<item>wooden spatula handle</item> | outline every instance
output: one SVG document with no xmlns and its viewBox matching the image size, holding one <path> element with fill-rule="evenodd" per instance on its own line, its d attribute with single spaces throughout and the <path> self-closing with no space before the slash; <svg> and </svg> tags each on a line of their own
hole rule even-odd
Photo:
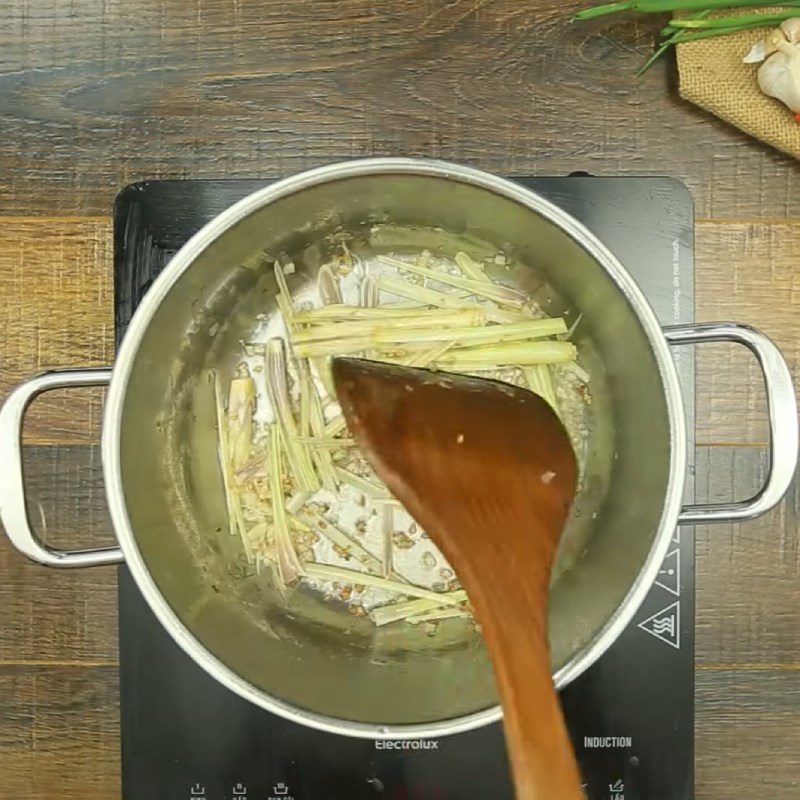
<svg viewBox="0 0 800 800">
<path fill-rule="evenodd" d="M 552 682 L 550 660 L 545 657 L 548 651 L 543 631 L 538 631 L 520 621 L 503 629 L 485 632 L 495 671 L 503 709 L 508 752 L 513 774 L 517 800 L 584 800 L 580 777 L 558 698 Z"/>
<path fill-rule="evenodd" d="M 523 389 L 491 381 L 339 358 L 333 364 L 334 379 L 348 427 L 376 472 L 439 546 L 453 566 L 474 607 L 493 661 L 505 717 L 506 737 L 518 800 L 583 800 L 579 773 L 552 680 L 547 633 L 547 609 L 552 562 L 575 493 L 576 461 L 568 436 L 554 412 L 542 399 Z"/>
</svg>

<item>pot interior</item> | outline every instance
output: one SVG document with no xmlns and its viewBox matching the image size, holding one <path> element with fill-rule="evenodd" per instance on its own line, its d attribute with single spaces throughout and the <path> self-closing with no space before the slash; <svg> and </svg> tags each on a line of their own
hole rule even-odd
<svg viewBox="0 0 800 800">
<path fill-rule="evenodd" d="M 437 248 L 442 252 L 505 252 L 514 268 L 498 267 L 495 277 L 536 297 L 550 314 L 583 315 L 574 337 L 582 363 L 592 375 L 585 485 L 569 526 L 575 561 L 553 584 L 550 613 L 553 668 L 557 672 L 593 643 L 634 586 L 659 530 L 670 473 L 670 425 L 663 381 L 652 347 L 629 300 L 601 264 L 561 228 L 529 207 L 477 185 L 437 175 L 388 173 L 356 176 L 314 184 L 262 205 L 221 234 L 185 269 L 150 318 L 131 368 L 121 419 L 121 477 L 133 538 L 160 592 L 184 625 L 216 658 L 259 690 L 267 706 L 270 698 L 327 718 L 381 725 L 421 725 L 464 717 L 496 705 L 493 674 L 479 635 L 469 622 L 448 619 L 430 631 L 400 623 L 377 629 L 302 587 L 282 597 L 266 576 L 246 564 L 239 539 L 230 536 L 217 455 L 214 397 L 207 373 L 215 368 L 224 381 L 232 376 L 259 317 L 276 313 L 274 259 L 291 259 L 296 271 L 286 278 L 294 294 L 313 280 L 342 231 L 358 245 L 412 252 Z"/>
</svg>

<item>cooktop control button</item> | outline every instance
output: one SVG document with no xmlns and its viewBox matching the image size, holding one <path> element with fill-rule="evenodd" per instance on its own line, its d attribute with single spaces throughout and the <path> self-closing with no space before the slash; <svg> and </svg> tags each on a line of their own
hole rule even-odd
<svg viewBox="0 0 800 800">
<path fill-rule="evenodd" d="M 231 800 L 247 800 L 247 787 L 243 784 L 238 782 L 232 787 L 231 794 Z"/>
<path fill-rule="evenodd" d="M 294 796 L 290 793 L 290 787 L 285 782 L 277 782 L 272 789 L 272 794 L 266 800 L 294 800 Z"/>
</svg>

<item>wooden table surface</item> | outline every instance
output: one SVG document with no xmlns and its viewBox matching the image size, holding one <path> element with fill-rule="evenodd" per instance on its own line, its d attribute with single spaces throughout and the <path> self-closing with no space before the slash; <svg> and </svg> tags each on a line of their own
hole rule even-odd
<svg viewBox="0 0 800 800">
<path fill-rule="evenodd" d="M 149 177 L 275 177 L 338 159 L 384 154 L 444 157 L 503 174 L 561 175 L 579 169 L 602 175 L 672 175 L 686 182 L 695 198 L 697 221 L 697 314 L 700 320 L 731 319 L 757 324 L 779 342 L 795 372 L 800 364 L 800 282 L 795 278 L 800 250 L 800 186 L 798 164 L 679 100 L 669 59 L 638 81 L 632 77 L 662 22 L 570 24 L 576 3 L 559 0 L 296 0 L 200 0 L 161 4 L 142 0 L 0 0 L 0 397 L 18 380 L 49 367 L 104 364 L 113 362 L 110 208 L 115 194 L 125 183 Z M 798 541 L 798 491 L 795 485 L 779 509 L 754 523 L 697 530 L 697 797 L 707 800 L 787 800 L 800 796 L 800 549 Z M 12 550 L 0 539 L 0 798 L 108 800 L 119 796 L 116 603 L 113 568 L 59 574 L 29 564 Z M 66 545 L 110 540 L 96 447 L 102 397 L 87 391 L 55 395 L 34 405 L 26 429 L 26 470 L 34 518 L 48 540 Z M 698 494 L 713 498 L 742 497 L 763 478 L 767 432 L 761 382 L 749 356 L 719 345 L 698 352 Z"/>
</svg>

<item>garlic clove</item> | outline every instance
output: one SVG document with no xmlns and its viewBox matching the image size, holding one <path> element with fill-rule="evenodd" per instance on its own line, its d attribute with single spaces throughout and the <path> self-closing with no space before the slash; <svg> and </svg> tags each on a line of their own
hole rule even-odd
<svg viewBox="0 0 800 800">
<path fill-rule="evenodd" d="M 748 53 L 743 59 L 743 63 L 759 63 L 765 60 L 767 56 L 766 49 L 766 44 L 764 39 L 761 39 L 756 42 Z"/>
<path fill-rule="evenodd" d="M 795 17 L 782 22 L 780 26 L 780 30 L 783 34 L 788 42 L 795 44 L 800 43 L 800 17 Z"/>
<path fill-rule="evenodd" d="M 744 63 L 759 63 L 763 61 L 768 57 L 779 50 L 780 44 L 787 42 L 787 35 L 780 29 L 775 29 L 767 34 L 761 39 L 755 43 L 743 60 Z"/>
<path fill-rule="evenodd" d="M 800 45 L 792 44 L 785 41 L 779 44 L 779 51 L 770 56 L 758 70 L 758 83 L 763 93 L 782 102 L 793 112 L 800 113 Z"/>
</svg>

